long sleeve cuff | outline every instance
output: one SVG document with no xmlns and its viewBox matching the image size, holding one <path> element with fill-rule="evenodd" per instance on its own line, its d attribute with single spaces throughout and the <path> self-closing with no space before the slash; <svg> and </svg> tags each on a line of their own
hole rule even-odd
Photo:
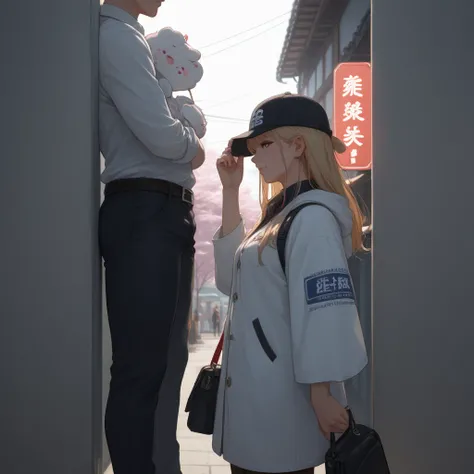
<svg viewBox="0 0 474 474">
<path fill-rule="evenodd" d="M 215 264 L 215 278 L 217 288 L 223 293 L 229 296 L 231 292 L 234 258 L 237 250 L 245 237 L 245 229 L 243 221 L 242 219 L 238 226 L 230 233 L 225 236 L 222 236 L 222 228 L 220 227 L 216 232 L 213 237 Z"/>
<path fill-rule="evenodd" d="M 190 163 L 194 158 L 197 155 L 199 146 L 198 143 L 198 138 L 194 130 L 190 127 L 184 127 L 185 132 L 187 139 L 187 148 L 185 153 L 183 157 L 177 160 L 176 159 L 176 163 L 185 164 Z"/>
</svg>

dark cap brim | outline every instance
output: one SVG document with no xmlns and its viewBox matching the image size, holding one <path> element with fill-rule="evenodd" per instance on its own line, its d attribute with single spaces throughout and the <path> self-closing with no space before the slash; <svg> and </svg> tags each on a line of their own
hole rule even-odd
<svg viewBox="0 0 474 474">
<path fill-rule="evenodd" d="M 231 151 L 232 155 L 237 157 L 241 156 L 245 157 L 254 155 L 249 150 L 247 144 L 248 139 L 256 137 L 266 132 L 258 132 L 254 130 L 250 130 L 241 134 L 237 136 L 232 139 Z"/>
</svg>

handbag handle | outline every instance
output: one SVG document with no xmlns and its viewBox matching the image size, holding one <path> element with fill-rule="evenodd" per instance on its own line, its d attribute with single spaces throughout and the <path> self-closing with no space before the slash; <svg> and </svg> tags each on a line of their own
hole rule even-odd
<svg viewBox="0 0 474 474">
<path fill-rule="evenodd" d="M 211 366 L 213 366 L 217 365 L 218 362 L 222 351 L 224 339 L 224 332 L 222 332 L 217 346 L 215 350 L 214 354 L 211 360 Z"/>
<path fill-rule="evenodd" d="M 358 434 L 354 417 L 352 412 L 350 408 L 346 407 L 347 413 L 348 411 L 349 421 L 349 425 L 348 430 L 353 430 L 354 434 Z M 336 442 L 335 433 L 331 431 L 330 436 L 330 448 L 333 454 L 335 453 L 336 446 Z"/>
</svg>

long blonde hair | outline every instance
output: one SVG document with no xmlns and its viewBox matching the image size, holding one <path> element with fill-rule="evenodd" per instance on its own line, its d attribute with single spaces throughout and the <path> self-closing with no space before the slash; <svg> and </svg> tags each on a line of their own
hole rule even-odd
<svg viewBox="0 0 474 474">
<path fill-rule="evenodd" d="M 271 135 L 279 145 L 283 142 L 289 143 L 297 137 L 302 137 L 305 144 L 305 150 L 300 159 L 302 164 L 305 168 L 307 178 L 322 190 L 335 193 L 346 198 L 352 214 L 352 248 L 354 253 L 363 249 L 362 236 L 362 230 L 364 219 L 362 212 L 351 189 L 345 180 L 335 158 L 335 153 L 343 153 L 346 149 L 345 144 L 335 137 L 330 137 L 325 133 L 314 129 L 302 127 L 281 127 L 265 135 Z M 284 189 L 280 183 L 266 183 L 260 175 L 260 197 L 261 217 L 253 229 L 249 232 L 247 239 L 251 237 L 260 226 L 267 213 L 269 203 Z M 259 243 L 258 256 L 259 262 L 262 263 L 261 255 L 264 247 L 275 240 L 280 226 L 283 220 L 281 213 L 273 219 L 264 232 Z M 249 140 L 248 147 L 253 153 L 261 137 Z"/>
</svg>

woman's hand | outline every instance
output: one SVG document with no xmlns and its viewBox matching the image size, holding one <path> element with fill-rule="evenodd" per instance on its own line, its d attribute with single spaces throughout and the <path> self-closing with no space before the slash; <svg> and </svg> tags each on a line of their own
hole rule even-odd
<svg viewBox="0 0 474 474">
<path fill-rule="evenodd" d="M 311 399 L 312 405 L 318 419 L 319 426 L 326 439 L 330 439 L 330 433 L 342 433 L 346 431 L 349 425 L 349 416 L 347 410 L 328 392 L 319 392 L 311 390 Z"/>
<path fill-rule="evenodd" d="M 216 165 L 223 188 L 223 189 L 238 190 L 241 184 L 243 177 L 243 157 L 234 157 L 231 153 L 231 141 L 228 146 L 217 160 Z"/>
</svg>

